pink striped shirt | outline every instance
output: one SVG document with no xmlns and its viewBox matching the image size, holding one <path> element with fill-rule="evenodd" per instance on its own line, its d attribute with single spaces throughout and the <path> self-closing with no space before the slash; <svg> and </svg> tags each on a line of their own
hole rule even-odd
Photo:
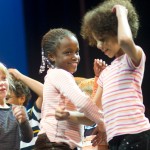
<svg viewBox="0 0 150 150">
<path fill-rule="evenodd" d="M 98 124 L 102 119 L 102 115 L 99 110 L 97 106 L 90 100 L 90 98 L 81 91 L 75 82 L 74 77 L 68 72 L 64 70 L 60 69 L 49 69 L 45 78 L 45 80 L 43 92 L 43 102 L 42 106 L 41 115 L 42 118 L 40 123 L 41 129 L 42 130 L 38 134 L 46 133 L 48 137 L 51 142 L 64 142 L 70 145 L 71 148 L 75 148 L 76 146 L 80 146 L 79 144 L 81 141 L 80 125 L 79 125 L 68 120 L 64 121 L 59 121 L 55 119 L 55 109 L 59 106 L 65 106 L 67 110 L 77 110 L 84 113 L 88 118 L 92 120 Z"/>
<path fill-rule="evenodd" d="M 104 112 L 104 117 L 106 125 L 107 136 L 107 140 L 108 142 L 114 137 L 119 135 L 128 134 L 132 134 L 139 133 L 146 130 L 150 129 L 150 125 L 148 119 L 144 116 L 145 108 L 143 104 L 143 99 L 141 87 L 142 82 L 144 73 L 145 63 L 145 55 L 146 54 L 142 53 L 142 58 L 139 66 L 135 67 L 130 58 L 125 54 L 122 56 L 116 59 L 103 71 L 98 80 L 98 84 L 103 88 L 102 100 L 102 104 Z"/>
</svg>

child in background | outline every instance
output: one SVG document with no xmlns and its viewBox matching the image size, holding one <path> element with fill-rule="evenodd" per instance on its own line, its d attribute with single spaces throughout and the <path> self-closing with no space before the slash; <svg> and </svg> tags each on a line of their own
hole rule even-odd
<svg viewBox="0 0 150 150">
<path fill-rule="evenodd" d="M 104 113 L 104 117 L 107 136 L 107 140 L 109 144 L 111 150 L 121 150 L 125 149 L 128 150 L 132 149 L 141 150 L 150 150 L 150 125 L 149 120 L 144 116 L 145 108 L 143 104 L 143 97 L 141 87 L 142 82 L 144 74 L 145 64 L 146 58 L 142 48 L 138 46 L 134 43 L 134 39 L 138 33 L 139 23 L 138 16 L 135 9 L 130 0 L 106 0 L 95 8 L 87 12 L 83 18 L 81 29 L 81 33 L 84 39 L 88 40 L 90 45 L 96 46 L 106 55 L 110 58 L 116 57 L 115 59 L 107 68 L 103 70 L 97 82 L 99 86 L 98 87 L 94 100 L 95 102 L 99 102 L 99 106 Z"/>
<path fill-rule="evenodd" d="M 26 114 L 25 109 L 22 107 L 18 105 L 13 105 L 13 106 L 6 103 L 6 97 L 9 91 L 9 86 L 13 86 L 13 83 L 6 67 L 1 63 L 0 64 L 0 149 L 5 150 L 19 150 L 20 148 L 20 141 L 29 142 L 32 140 L 33 134 L 32 129 L 29 124 Z"/>
<path fill-rule="evenodd" d="M 43 101 L 41 113 L 41 120 L 40 125 L 41 129 L 38 135 L 38 138 L 35 145 L 36 150 L 44 149 L 53 150 L 51 149 L 64 150 L 70 150 L 75 148 L 78 146 L 80 147 L 81 140 L 80 125 L 69 120 L 61 121 L 56 120 L 55 115 L 55 111 L 58 106 L 62 107 L 66 110 L 78 110 L 86 115 L 90 119 L 98 124 L 104 133 L 106 128 L 103 125 L 103 117 L 97 106 L 91 101 L 89 97 L 82 92 L 77 85 L 72 74 L 76 71 L 80 60 L 79 51 L 79 44 L 75 34 L 66 29 L 58 28 L 56 29 L 52 29 L 46 33 L 43 37 L 42 42 L 42 51 L 43 49 L 42 56 L 43 61 L 40 71 L 44 71 L 45 63 L 50 67 L 45 78 L 44 86 L 43 91 Z M 82 115 L 81 122 L 86 122 Z"/>
<path fill-rule="evenodd" d="M 43 93 L 43 84 L 20 73 L 17 69 L 11 69 L 13 68 L 9 69 L 8 69 L 10 74 L 12 74 L 14 86 L 16 88 L 12 88 L 10 91 L 8 96 L 7 97 L 7 103 L 9 103 L 17 105 L 21 104 L 26 107 L 28 102 L 31 98 L 31 96 L 30 89 L 38 95 L 38 97 L 36 101 L 34 103 L 33 107 L 27 110 L 27 114 L 29 119 L 30 127 L 31 125 L 34 135 L 34 136 L 31 142 L 28 143 L 21 141 L 21 150 L 30 150 L 34 149 L 35 142 L 37 138 L 37 135 L 40 129 L 39 127 L 41 116 L 41 109 L 43 98 L 42 99 Z"/>
</svg>

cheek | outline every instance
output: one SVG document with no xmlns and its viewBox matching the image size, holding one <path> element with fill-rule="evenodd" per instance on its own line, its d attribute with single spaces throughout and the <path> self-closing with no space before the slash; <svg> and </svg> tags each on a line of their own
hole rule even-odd
<svg viewBox="0 0 150 150">
<path fill-rule="evenodd" d="M 9 84 L 10 83 L 6 82 L 5 85 L 7 92 L 8 94 L 9 90 Z"/>
<path fill-rule="evenodd" d="M 81 58 L 79 54 L 78 59 L 80 63 L 80 61 Z"/>
</svg>

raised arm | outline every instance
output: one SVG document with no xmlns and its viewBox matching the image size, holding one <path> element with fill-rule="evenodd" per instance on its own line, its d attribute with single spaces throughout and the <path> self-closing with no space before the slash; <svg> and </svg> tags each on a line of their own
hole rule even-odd
<svg viewBox="0 0 150 150">
<path fill-rule="evenodd" d="M 93 69 L 94 71 L 95 76 L 93 86 L 93 90 L 91 96 L 92 100 L 93 99 L 96 93 L 98 86 L 97 81 L 102 71 L 108 66 L 105 61 L 104 61 L 101 59 L 94 59 Z"/>
<path fill-rule="evenodd" d="M 116 15 L 118 20 L 118 41 L 122 50 L 128 55 L 136 66 L 138 66 L 141 60 L 142 54 L 142 49 L 140 47 L 136 46 L 133 40 L 132 34 L 128 21 L 128 11 L 124 6 L 120 5 L 115 5 L 112 10 L 112 11 L 117 14 Z"/>
<path fill-rule="evenodd" d="M 7 70 L 9 70 L 9 74 L 10 73 L 16 78 L 19 80 L 20 80 L 26 84 L 30 89 L 38 95 L 38 97 L 36 101 L 36 106 L 40 109 L 41 109 L 43 98 L 43 84 L 38 81 L 31 78 L 21 73 L 16 69 L 11 69 L 13 68 Z"/>
</svg>

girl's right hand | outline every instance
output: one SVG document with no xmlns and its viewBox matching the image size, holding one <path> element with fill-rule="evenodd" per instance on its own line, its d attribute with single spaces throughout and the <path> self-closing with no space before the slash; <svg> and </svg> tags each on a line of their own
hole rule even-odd
<svg viewBox="0 0 150 150">
<path fill-rule="evenodd" d="M 55 117 L 56 119 L 62 121 L 60 120 L 65 120 L 69 119 L 70 113 L 65 110 L 65 107 L 61 106 L 57 108 L 56 107 L 55 113 Z"/>
<path fill-rule="evenodd" d="M 22 75 L 17 69 L 10 68 L 9 70 L 8 68 L 9 73 L 13 75 L 16 79 L 20 80 Z"/>
<path fill-rule="evenodd" d="M 94 68 L 93 66 L 94 72 L 96 77 L 99 77 L 100 73 L 108 66 L 105 61 L 104 61 L 101 59 L 94 59 Z"/>
</svg>

